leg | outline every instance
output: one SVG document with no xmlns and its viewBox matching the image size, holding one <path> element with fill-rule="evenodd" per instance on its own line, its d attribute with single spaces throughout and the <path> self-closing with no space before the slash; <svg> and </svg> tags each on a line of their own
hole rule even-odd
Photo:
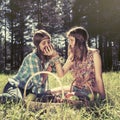
<svg viewBox="0 0 120 120">
<path fill-rule="evenodd" d="M 22 99 L 22 95 L 20 89 L 18 87 L 14 86 L 13 86 L 8 82 L 5 87 L 3 91 L 3 93 L 7 93 L 12 96 L 15 97 Z"/>
</svg>

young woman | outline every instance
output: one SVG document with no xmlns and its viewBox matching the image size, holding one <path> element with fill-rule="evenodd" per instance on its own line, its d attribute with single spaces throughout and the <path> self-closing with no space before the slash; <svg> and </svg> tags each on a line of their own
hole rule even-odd
<svg viewBox="0 0 120 120">
<path fill-rule="evenodd" d="M 96 93 L 98 93 L 100 97 L 100 99 L 105 99 L 105 91 L 102 76 L 101 59 L 99 53 L 100 52 L 96 49 L 92 49 L 88 47 L 87 42 L 87 41 L 89 37 L 88 33 L 86 29 L 82 27 L 74 27 L 67 32 L 68 42 L 69 42 L 68 49 L 68 57 L 66 61 L 66 62 L 62 68 L 61 69 L 59 64 L 59 69 L 60 73 L 59 75 L 61 78 L 65 74 L 70 70 L 74 78 L 72 85 L 72 92 L 66 95 L 66 97 L 69 97 L 75 94 L 76 95 L 82 98 L 92 99 L 93 100 Z M 92 98 L 90 98 L 90 94 L 92 94 Z"/>
<path fill-rule="evenodd" d="M 43 30 L 39 30 L 34 34 L 33 38 L 33 42 L 36 48 L 36 49 L 25 57 L 22 64 L 19 69 L 16 75 L 11 78 L 8 79 L 8 82 L 4 89 L 3 93 L 7 93 L 12 96 L 17 97 L 21 99 L 23 98 L 23 94 L 25 85 L 27 81 L 33 74 L 38 72 L 41 71 L 51 71 L 52 69 L 51 64 L 49 63 L 53 62 L 56 64 L 57 64 L 56 60 L 57 60 L 59 56 L 58 55 L 56 51 L 53 48 L 51 44 L 51 37 L 49 33 L 47 31 Z M 36 96 L 40 94 L 45 92 L 45 87 L 47 76 L 43 74 L 39 75 L 38 75 L 32 78 L 31 82 L 28 84 L 27 91 L 27 95 L 30 94 L 33 96 L 29 99 L 35 99 Z"/>
</svg>

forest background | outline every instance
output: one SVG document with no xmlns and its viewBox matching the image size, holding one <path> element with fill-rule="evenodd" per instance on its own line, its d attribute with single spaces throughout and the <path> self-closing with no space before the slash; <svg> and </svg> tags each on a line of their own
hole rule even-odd
<svg viewBox="0 0 120 120">
<path fill-rule="evenodd" d="M 32 38 L 35 31 L 39 29 L 44 29 L 48 31 L 52 36 L 52 42 L 57 50 L 64 59 L 68 58 L 67 57 L 67 38 L 64 36 L 67 30 L 74 26 L 81 26 L 85 27 L 88 31 L 90 35 L 90 39 L 89 39 L 88 43 L 90 47 L 97 48 L 100 50 L 103 66 L 102 65 L 103 71 L 116 71 L 120 70 L 120 33 L 119 35 L 120 27 L 119 23 L 120 21 L 120 0 L 83 0 L 85 1 L 79 0 L 0 0 L 0 57 L 0 72 L 8 73 L 11 71 L 17 70 L 21 64 L 24 58 L 28 53 L 32 51 L 34 47 L 32 43 Z"/>
</svg>

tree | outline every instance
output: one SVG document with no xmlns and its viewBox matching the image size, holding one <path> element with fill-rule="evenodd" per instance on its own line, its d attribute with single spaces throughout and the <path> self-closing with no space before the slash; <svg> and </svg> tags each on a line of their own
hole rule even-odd
<svg viewBox="0 0 120 120">
<path fill-rule="evenodd" d="M 10 24 L 6 27 L 9 27 L 9 31 L 11 38 L 11 50 L 10 55 L 11 61 L 10 65 L 11 63 L 11 69 L 12 69 L 17 66 L 19 67 L 21 64 L 24 57 L 24 46 L 27 40 L 26 41 L 25 36 L 28 36 L 30 32 L 29 27 L 30 22 L 29 24 L 30 19 L 29 21 L 30 15 L 28 14 L 29 12 L 28 8 L 29 6 L 29 1 L 27 0 L 24 1 L 24 0 L 16 2 L 16 0 L 10 0 L 9 5 L 9 7 L 10 11 L 8 11 L 6 17 L 7 15 L 7 22 Z M 28 39 L 29 41 L 29 36 Z"/>
<path fill-rule="evenodd" d="M 76 0 L 73 5 L 73 14 L 72 25 L 81 25 L 85 27 L 86 27 L 90 34 L 90 38 L 94 37 L 96 41 L 95 43 L 99 42 L 98 43 L 97 46 L 100 50 L 100 53 L 102 57 L 103 67 L 104 65 L 104 70 L 111 70 L 112 68 L 112 60 L 113 62 L 112 53 L 112 47 L 111 45 L 113 41 L 116 41 L 113 39 L 117 39 L 117 41 L 119 36 L 118 31 L 120 30 L 119 23 L 120 19 L 119 0 L 111 1 L 113 0 L 95 0 L 91 1 L 87 0 L 83 1 Z"/>
</svg>

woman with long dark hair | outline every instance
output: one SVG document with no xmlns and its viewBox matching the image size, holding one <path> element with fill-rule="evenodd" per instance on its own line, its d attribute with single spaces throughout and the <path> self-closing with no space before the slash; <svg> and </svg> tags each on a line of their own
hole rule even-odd
<svg viewBox="0 0 120 120">
<path fill-rule="evenodd" d="M 89 37 L 88 33 L 86 29 L 82 27 L 74 27 L 67 32 L 68 42 L 68 57 L 65 64 L 64 65 L 60 70 L 62 70 L 60 75 L 59 73 L 60 78 L 70 70 L 72 74 L 74 79 L 72 83 L 72 92 L 66 95 L 68 97 L 75 94 L 78 96 L 83 97 L 94 100 L 96 94 L 99 94 L 99 98 L 101 99 L 105 99 L 105 91 L 102 76 L 102 70 L 101 59 L 99 54 L 99 50 L 88 47 L 87 42 Z M 90 95 L 92 92 L 92 97 L 90 98 L 91 95 Z"/>
</svg>

